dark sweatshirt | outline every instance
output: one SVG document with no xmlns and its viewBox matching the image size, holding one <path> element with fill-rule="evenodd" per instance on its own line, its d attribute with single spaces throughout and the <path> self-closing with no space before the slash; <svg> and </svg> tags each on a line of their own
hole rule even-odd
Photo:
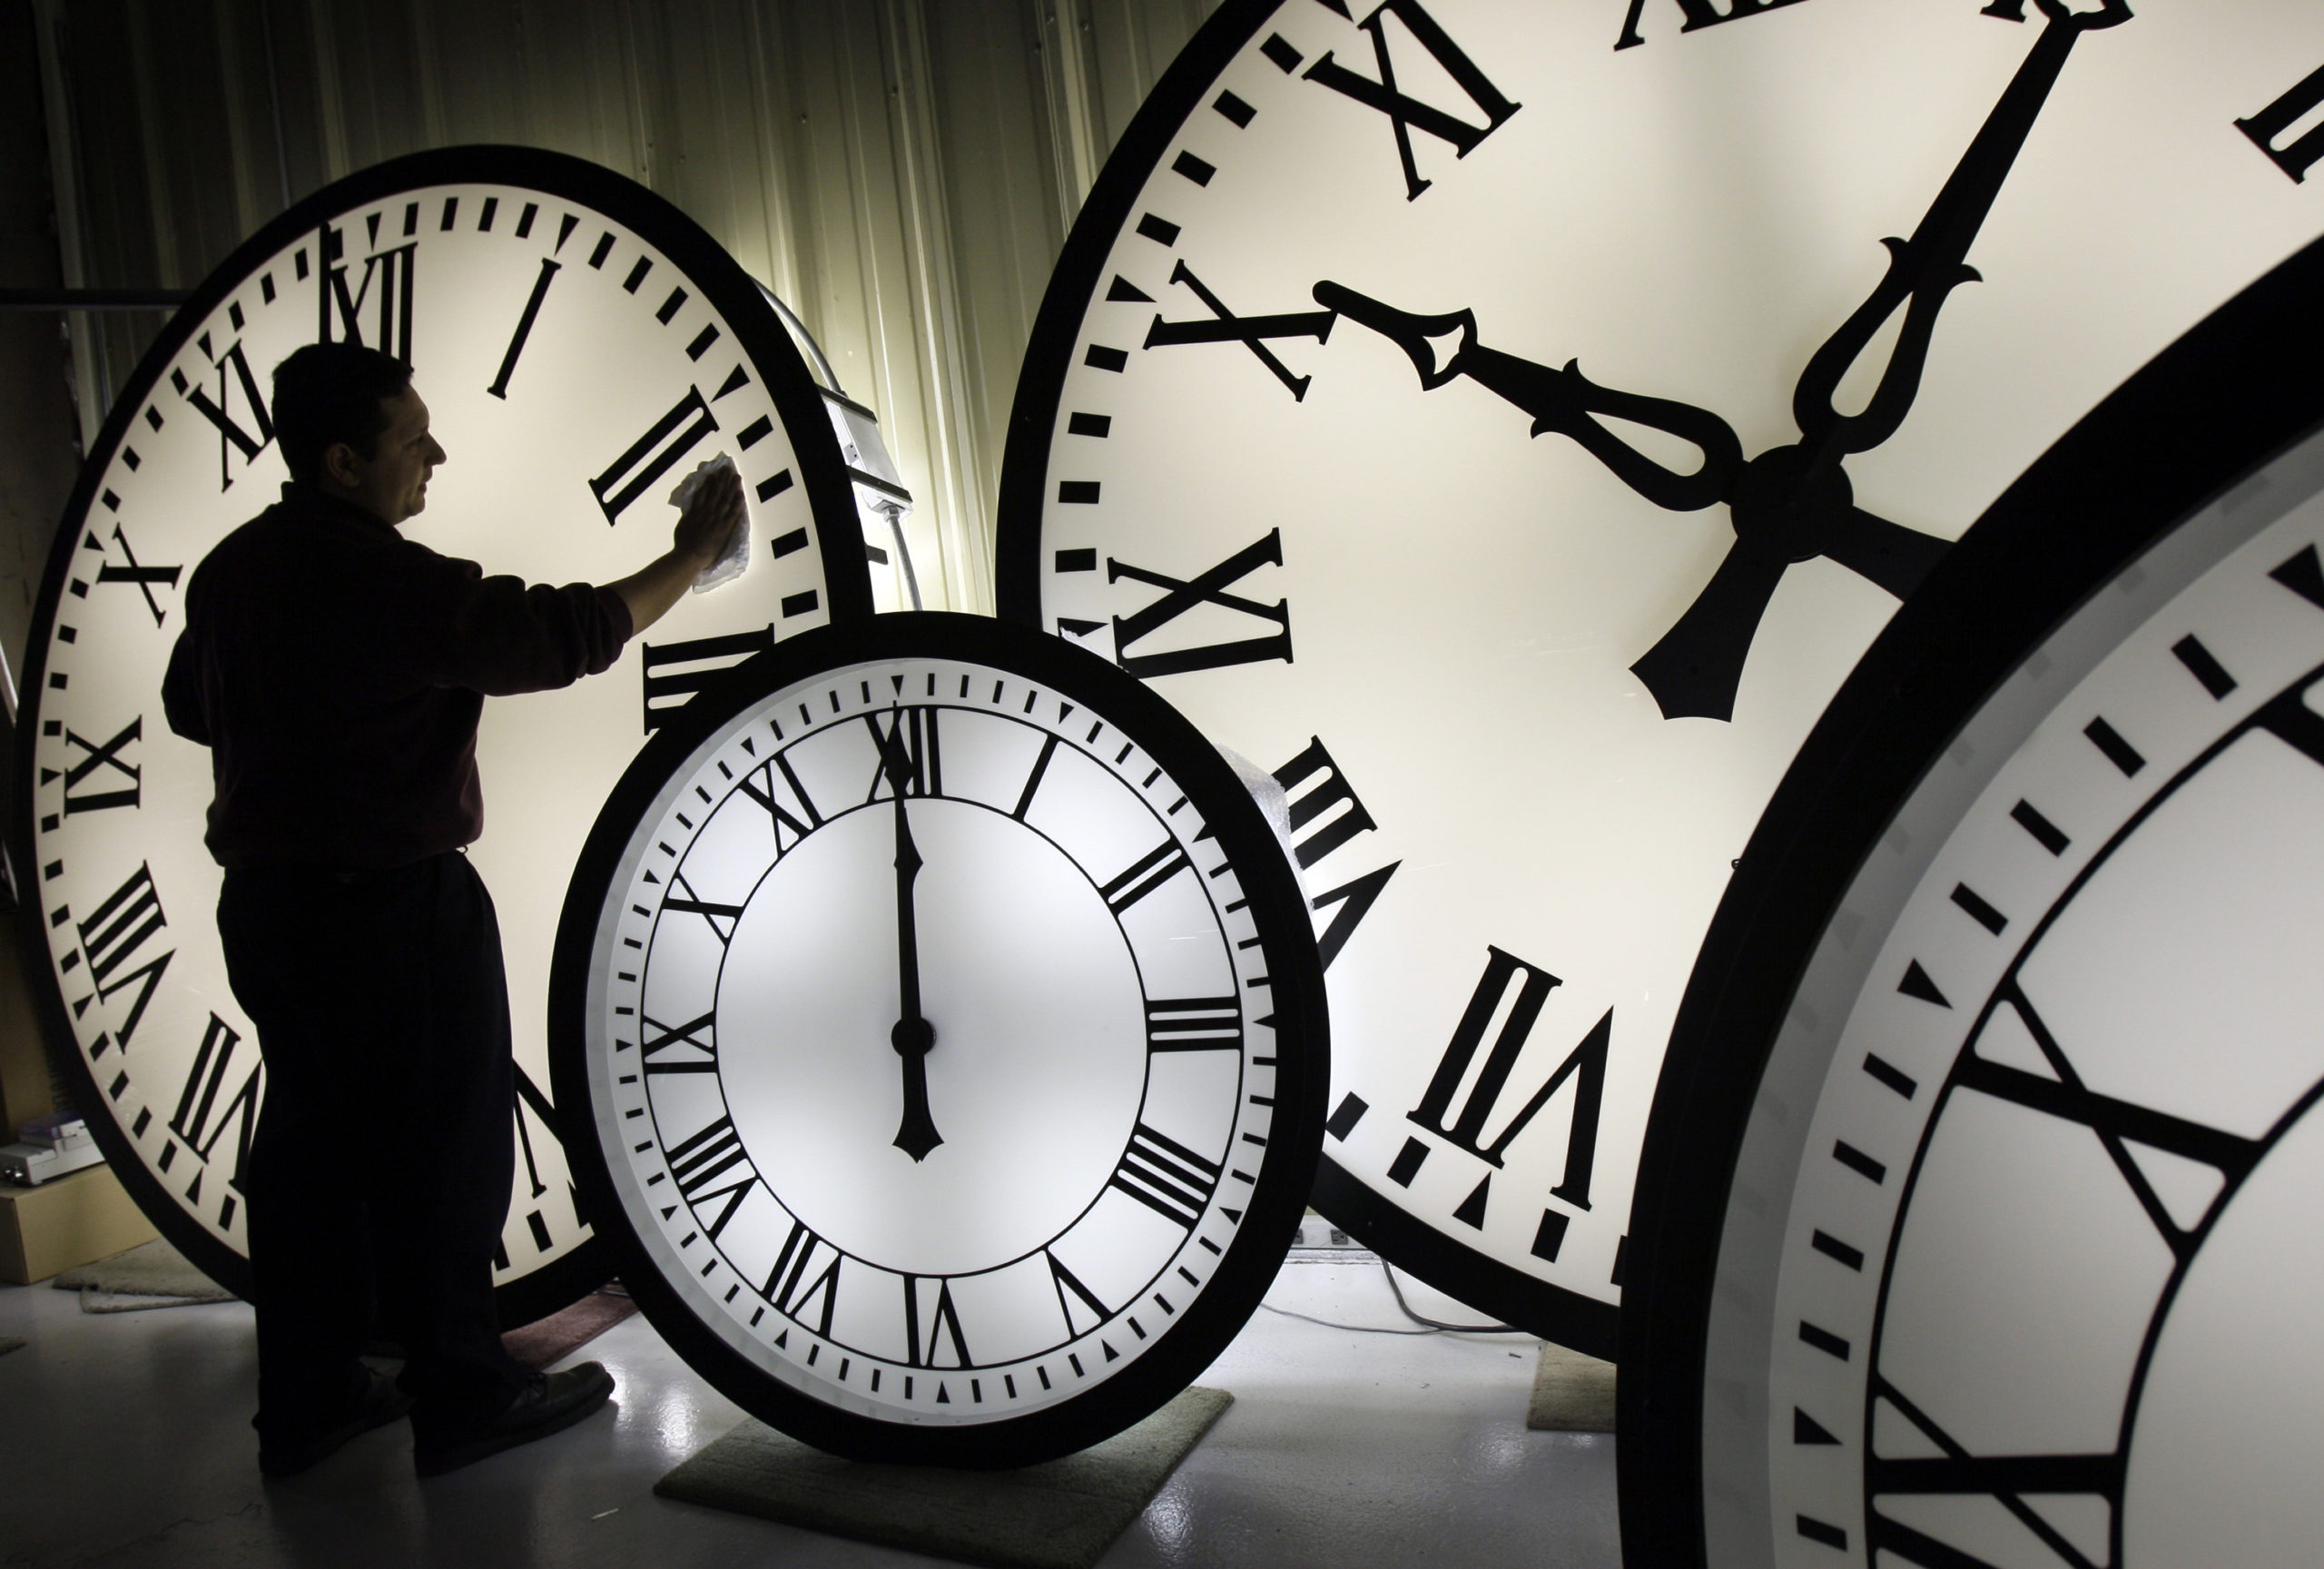
<svg viewBox="0 0 2324 1569">
<path fill-rule="evenodd" d="M 186 593 L 186 627 L 173 649 L 162 691 L 171 728 L 212 749 L 214 792 L 205 842 L 222 866 L 294 865 L 349 869 L 392 867 L 473 843 L 484 823 L 475 745 L 483 696 L 556 688 L 611 666 L 632 630 L 626 605 L 612 589 L 586 585 L 530 586 L 402 538 L 395 528 L 360 508 L 291 482 L 279 503 L 222 539 L 198 567 Z"/>
</svg>

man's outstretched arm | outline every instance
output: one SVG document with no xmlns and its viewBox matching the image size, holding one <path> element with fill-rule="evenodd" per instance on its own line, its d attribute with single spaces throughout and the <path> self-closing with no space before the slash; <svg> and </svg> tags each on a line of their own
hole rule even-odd
<svg viewBox="0 0 2324 1569">
<path fill-rule="evenodd" d="M 630 613 L 633 637 L 668 612 L 702 571 L 720 558 L 736 528 L 744 526 L 744 509 L 740 476 L 730 469 L 704 484 L 685 508 L 674 532 L 672 549 L 638 572 L 606 586 L 623 599 Z"/>
</svg>

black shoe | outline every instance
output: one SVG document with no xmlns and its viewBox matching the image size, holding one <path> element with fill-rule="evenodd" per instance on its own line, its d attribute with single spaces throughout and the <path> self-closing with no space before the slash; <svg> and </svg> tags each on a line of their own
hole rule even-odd
<svg viewBox="0 0 2324 1569">
<path fill-rule="evenodd" d="M 261 1474 L 271 1478 L 284 1478 L 305 1472 L 363 1433 L 399 1419 L 409 1412 L 413 1403 L 390 1380 L 368 1367 L 363 1368 L 366 1383 L 350 1412 L 340 1421 L 298 1438 L 261 1437 L 259 1462 Z"/>
<path fill-rule="evenodd" d="M 554 1434 L 579 1422 L 606 1404 L 615 1386 L 602 1364 L 591 1361 L 562 1372 L 537 1377 L 519 1392 L 514 1403 L 497 1417 L 477 1426 L 417 1440 L 414 1450 L 415 1469 L 420 1477 L 430 1477 L 460 1468 L 496 1453 Z"/>
</svg>

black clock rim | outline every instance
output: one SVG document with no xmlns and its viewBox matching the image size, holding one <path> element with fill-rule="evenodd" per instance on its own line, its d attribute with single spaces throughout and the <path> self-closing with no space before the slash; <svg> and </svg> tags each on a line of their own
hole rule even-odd
<svg viewBox="0 0 2324 1569">
<path fill-rule="evenodd" d="M 1120 136 L 1085 199 L 1051 274 L 1028 343 L 1010 413 L 996 511 L 996 615 L 1001 619 L 1042 630 L 1039 556 L 1049 454 L 1062 386 L 1088 307 L 1094 301 L 1107 257 L 1146 183 L 1217 77 L 1285 0 L 1226 0 L 1191 38 L 1157 82 Z"/>
<path fill-rule="evenodd" d="M 1201 110 L 1218 76 L 1283 5 L 1282 0 L 1228 0 L 1200 28 L 1162 77 L 1123 133 L 1085 202 L 1054 269 L 1030 337 L 1011 411 L 997 509 L 996 605 L 1000 619 L 1042 630 L 1040 551 L 1049 461 L 1062 387 L 1088 307 L 1095 301 L 1113 242 L 1130 218 L 1137 198 L 1190 117 Z M 1506 1323 L 1593 1356 L 1614 1357 L 1619 1308 L 1492 1259 L 1404 1211 L 1326 1155 L 1320 1165 L 1312 1201 L 1322 1215 L 1414 1277 Z"/>
<path fill-rule="evenodd" d="M 1059 1457 L 1112 1436 L 1161 1407 L 1213 1361 L 1256 1310 L 1295 1233 L 1322 1136 L 1328 1077 L 1328 1018 L 1323 975 L 1304 896 L 1273 828 L 1217 750 L 1161 698 L 1106 661 L 1039 633 L 985 617 L 931 611 L 886 615 L 868 623 L 813 629 L 758 654 L 705 688 L 650 741 L 611 794 L 577 863 L 555 946 L 550 989 L 550 1068 L 562 1130 L 585 1208 L 615 1253 L 623 1280 L 655 1328 L 697 1374 L 757 1417 L 814 1446 L 858 1460 L 978 1469 L 1012 1468 Z M 1196 801 L 1213 835 L 1237 868 L 1267 960 L 1279 1048 L 1275 1123 L 1242 1223 L 1202 1294 L 1122 1372 L 1055 1406 L 990 1423 L 942 1428 L 900 1424 L 837 1410 L 765 1375 L 694 1314 L 653 1266 L 616 1194 L 590 1107 L 585 1011 L 587 976 L 600 909 L 631 834 L 674 770 L 718 727 L 760 696 L 817 674 L 867 660 L 911 657 L 958 658 L 1010 670 L 1075 700 L 1131 735 Z"/>
<path fill-rule="evenodd" d="M 624 224 L 667 255 L 721 311 L 766 386 L 794 447 L 822 553 L 832 621 L 872 616 L 868 563 L 860 549 L 832 549 L 822 536 L 826 518 L 853 522 L 856 508 L 842 459 L 803 358 L 749 275 L 698 223 L 660 195 L 602 165 L 547 149 L 478 143 L 427 150 L 373 165 L 314 192 L 265 224 L 212 269 L 161 333 L 116 398 L 61 517 L 31 620 L 20 688 L 19 735 L 37 736 L 47 653 L 73 556 L 112 460 L 173 360 L 210 315 L 284 245 L 351 207 L 419 186 L 465 183 L 507 183 L 571 201 Z M 18 745 L 6 830 L 30 986 L 52 1063 L 59 1064 L 108 1164 L 145 1218 L 202 1273 L 246 1300 L 253 1290 L 247 1257 L 217 1241 L 145 1168 L 133 1143 L 103 1110 L 106 1098 L 74 1042 L 41 921 L 35 851 L 34 744 Z M 586 1238 L 572 1251 L 496 1288 L 495 1302 L 507 1327 L 528 1322 L 569 1304 L 611 1276 L 602 1250 Z"/>
<path fill-rule="evenodd" d="M 1626 1563 L 1659 1568 L 1706 1563 L 1701 1465 L 1702 1399 L 1710 1297 L 1735 1165 L 1774 1039 L 1826 925 L 1881 834 L 1957 734 L 2033 650 L 2139 555 L 2261 465 L 2324 425 L 2324 239 L 2294 253 L 2182 336 L 2083 418 L 1994 502 L 1876 637 L 1800 749 L 1757 827 L 1709 927 L 1674 1027 L 1643 1141 L 1628 1248 L 1619 1392 L 1620 1505 Z"/>
</svg>

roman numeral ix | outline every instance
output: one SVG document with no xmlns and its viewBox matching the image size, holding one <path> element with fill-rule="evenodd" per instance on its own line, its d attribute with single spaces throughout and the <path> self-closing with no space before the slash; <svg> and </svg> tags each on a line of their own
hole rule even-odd
<svg viewBox="0 0 2324 1569">
<path fill-rule="evenodd" d="M 1113 617 L 1117 664 L 1139 679 L 1273 659 L 1292 660 L 1287 601 L 1279 600 L 1271 607 L 1226 591 L 1263 565 L 1283 565 L 1279 530 L 1274 530 L 1189 581 L 1108 558 L 1108 584 L 1127 578 L 1165 590 L 1157 598 L 1130 616 Z M 1152 653 L 1131 653 L 1131 647 L 1203 604 L 1213 605 L 1274 624 L 1276 631 L 1256 637 Z"/>
<path fill-rule="evenodd" d="M 1200 343 L 1241 342 L 1297 400 L 1302 400 L 1313 377 L 1294 374 L 1263 341 L 1270 339 L 1312 337 L 1320 343 L 1326 342 L 1337 313 L 1324 311 L 1246 317 L 1236 316 L 1181 260 L 1176 263 L 1169 281 L 1186 286 L 1211 312 L 1214 319 L 1172 322 L 1157 313 L 1141 347 L 1147 348 Z"/>
</svg>

